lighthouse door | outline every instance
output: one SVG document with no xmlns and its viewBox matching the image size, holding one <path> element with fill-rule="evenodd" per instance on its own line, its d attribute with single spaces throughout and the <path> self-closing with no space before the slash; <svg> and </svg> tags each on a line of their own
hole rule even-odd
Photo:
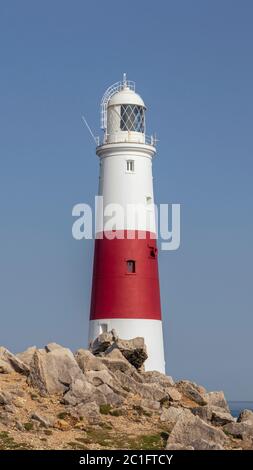
<svg viewBox="0 0 253 470">
<path fill-rule="evenodd" d="M 108 325 L 105 323 L 101 323 L 99 329 L 100 327 L 100 334 L 104 333 L 108 331 Z"/>
</svg>

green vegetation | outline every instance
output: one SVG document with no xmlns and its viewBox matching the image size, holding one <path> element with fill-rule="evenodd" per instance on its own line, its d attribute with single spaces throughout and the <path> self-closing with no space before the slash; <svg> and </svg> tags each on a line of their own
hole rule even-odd
<svg viewBox="0 0 253 470">
<path fill-rule="evenodd" d="M 138 405 L 134 405 L 134 407 L 133 407 L 135 411 L 138 411 L 136 412 L 140 415 L 138 416 L 143 416 L 141 415 L 149 417 L 153 415 L 142 407 L 143 406 Z"/>
<path fill-rule="evenodd" d="M 61 412 L 56 416 L 60 419 L 64 419 L 68 416 L 70 415 L 66 412 Z"/>
<path fill-rule="evenodd" d="M 118 416 L 122 416 L 123 415 L 123 411 L 119 409 L 114 409 L 116 410 L 111 410 L 109 413 L 110 415 L 118 417 Z"/>
<path fill-rule="evenodd" d="M 111 405 L 109 404 L 104 404 L 100 405 L 100 413 L 106 415 L 110 413 L 111 409 Z"/>
<path fill-rule="evenodd" d="M 13 438 L 10 435 L 9 437 L 9 433 L 4 431 L 5 432 L 0 432 L 0 450 L 31 450 L 32 448 L 33 447 L 23 442 L 19 443 L 15 442 Z"/>
<path fill-rule="evenodd" d="M 85 445 L 89 448 L 90 444 L 97 445 L 106 448 L 120 449 L 143 450 L 157 450 L 165 448 L 168 436 L 168 433 L 162 432 L 155 434 L 147 434 L 134 436 L 121 433 L 116 433 L 110 429 L 106 429 L 92 428 L 91 427 L 86 430 L 87 434 L 84 438 L 76 438 L 76 441 Z"/>
<path fill-rule="evenodd" d="M 31 422 L 27 422 L 23 424 L 24 427 L 26 431 L 29 431 L 33 429 L 34 424 Z"/>
</svg>

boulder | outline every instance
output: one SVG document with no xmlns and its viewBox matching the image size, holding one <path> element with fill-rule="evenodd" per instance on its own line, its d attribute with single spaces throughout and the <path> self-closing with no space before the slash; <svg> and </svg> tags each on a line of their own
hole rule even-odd
<svg viewBox="0 0 253 470">
<path fill-rule="evenodd" d="M 191 416 L 191 412 L 187 409 L 179 407 L 170 406 L 169 408 L 164 408 L 160 416 L 160 420 L 163 422 L 166 422 L 173 425 L 178 421 L 179 417 L 183 415 L 186 416 Z"/>
<path fill-rule="evenodd" d="M 166 390 L 170 401 L 177 402 L 181 401 L 182 397 L 182 394 L 174 387 L 168 387 Z"/>
<path fill-rule="evenodd" d="M 116 377 L 109 371 L 106 368 L 105 370 L 95 371 L 87 371 L 85 374 L 86 379 L 92 384 L 96 387 L 98 387 L 104 384 L 106 384 L 111 390 L 112 391 L 123 396 L 127 396 L 127 392 L 122 388 L 120 383 Z"/>
<path fill-rule="evenodd" d="M 110 352 L 114 349 L 119 349 L 122 354 L 127 360 L 131 364 L 137 369 L 140 369 L 147 358 L 147 354 L 146 347 L 144 342 L 144 338 L 140 337 L 137 337 L 130 340 L 125 340 L 119 339 L 112 344 L 107 350 L 105 354 Z"/>
<path fill-rule="evenodd" d="M 5 363 L 12 368 L 12 370 L 21 374 L 28 375 L 29 373 L 29 367 L 17 357 L 5 348 L 4 347 L 0 347 L 0 360 L 4 363 Z"/>
<path fill-rule="evenodd" d="M 232 422 L 223 426 L 223 430 L 228 434 L 234 437 L 234 438 L 245 439 L 253 439 L 253 426 L 248 424 L 244 422 Z"/>
<path fill-rule="evenodd" d="M 107 369 L 106 365 L 103 364 L 102 359 L 102 358 L 94 356 L 89 350 L 79 349 L 74 355 L 75 358 L 80 368 L 83 372 L 90 371 L 96 371 L 105 370 Z"/>
<path fill-rule="evenodd" d="M 94 400 L 96 401 L 100 404 L 106 403 L 114 406 L 122 404 L 124 400 L 122 396 L 116 393 L 106 384 L 102 384 L 99 386 L 95 388 L 101 393 L 103 397 L 103 401 L 100 399 L 97 401 L 97 399 Z"/>
<path fill-rule="evenodd" d="M 36 348 L 37 347 L 33 346 L 26 349 L 26 350 L 22 352 L 17 354 L 16 357 L 18 358 L 29 367 L 32 360 L 34 354 L 36 350 Z"/>
<path fill-rule="evenodd" d="M 192 382 L 186 380 L 182 380 L 176 383 L 176 388 L 186 397 L 200 405 L 205 405 L 208 403 L 207 402 L 205 398 L 205 389 Z"/>
<path fill-rule="evenodd" d="M 211 406 L 215 406 L 220 408 L 224 408 L 225 411 L 230 412 L 229 407 L 225 398 L 224 393 L 223 391 L 213 391 L 215 392 L 211 392 L 205 393 L 204 398 L 207 404 Z"/>
<path fill-rule="evenodd" d="M 119 349 L 113 349 L 113 350 L 109 352 L 104 356 L 100 358 L 98 358 L 106 367 L 108 369 L 113 373 L 119 370 L 124 373 L 132 377 L 138 382 L 142 383 L 143 381 L 142 375 L 138 372 L 134 366 L 127 361 Z"/>
<path fill-rule="evenodd" d="M 143 382 L 148 383 L 156 383 L 165 388 L 170 387 L 174 386 L 174 382 L 171 376 L 167 376 L 164 374 L 157 371 L 148 371 L 142 373 Z"/>
<path fill-rule="evenodd" d="M 194 415 L 199 417 L 200 418 L 205 421 L 211 421 L 212 417 L 212 408 L 208 405 L 203 405 L 205 406 L 200 406 L 192 408 L 191 411 Z"/>
<path fill-rule="evenodd" d="M 138 337 L 128 340 L 119 339 L 114 331 L 109 332 L 103 333 L 96 338 L 91 345 L 90 348 L 91 351 L 94 355 L 105 356 L 111 353 L 114 349 L 118 349 L 127 360 L 131 364 L 137 369 L 140 369 L 147 358 L 146 345 L 145 347 L 144 338 Z"/>
<path fill-rule="evenodd" d="M 61 393 L 65 392 L 73 381 L 83 376 L 82 372 L 77 363 L 71 351 L 66 348 L 61 347 L 54 349 L 50 352 L 36 350 L 33 357 L 30 367 L 30 374 L 28 380 L 30 385 L 31 385 L 38 389 L 42 395 Z"/>
<path fill-rule="evenodd" d="M 242 422 L 246 424 L 253 425 L 253 411 L 246 409 L 241 412 L 240 413 L 238 419 L 237 418 L 238 423 Z"/>
<path fill-rule="evenodd" d="M 71 407 L 67 408 L 67 412 L 72 416 L 78 419 L 82 418 L 83 419 L 87 420 L 89 424 L 99 424 L 101 421 L 101 417 L 100 413 L 99 406 L 93 401 L 94 402 L 86 403 L 87 404 L 81 403 L 75 407 Z"/>
<path fill-rule="evenodd" d="M 222 426 L 228 423 L 234 422 L 235 420 L 232 415 L 223 408 L 213 406 L 211 409 L 211 420 L 214 425 Z"/>
<path fill-rule="evenodd" d="M 106 332 L 101 334 L 91 343 L 90 348 L 91 352 L 95 355 L 100 355 L 104 353 L 113 343 L 117 338 L 113 333 L 111 330 L 110 332 Z"/>
<path fill-rule="evenodd" d="M 1 373 L 3 374 L 7 374 L 13 372 L 13 369 L 10 364 L 6 362 L 1 359 L 0 360 L 0 375 Z"/>
<path fill-rule="evenodd" d="M 36 413 L 32 413 L 30 417 L 31 419 L 36 421 L 40 423 L 42 427 L 49 428 L 49 427 L 53 427 L 55 422 L 55 419 L 51 417 L 43 416 L 40 414 Z"/>
<path fill-rule="evenodd" d="M 64 395 L 62 400 L 64 404 L 74 406 L 80 403 L 87 403 L 90 401 L 94 401 L 95 396 L 97 398 L 99 394 L 96 389 L 96 387 L 87 381 L 84 376 L 80 378 L 78 378 L 71 383 L 68 391 Z"/>
<path fill-rule="evenodd" d="M 159 411 L 161 406 L 159 401 L 147 399 L 141 399 L 139 405 L 140 406 L 145 410 L 156 412 L 158 412 Z"/>
<path fill-rule="evenodd" d="M 129 392 L 140 395 L 142 398 L 149 399 L 157 401 L 160 401 L 165 399 L 167 395 L 165 390 L 155 383 L 140 383 L 136 381 L 132 378 L 123 373 L 119 369 L 115 374 L 119 381 L 122 387 Z"/>
<path fill-rule="evenodd" d="M 54 342 L 50 342 L 52 343 L 48 343 L 45 347 L 45 351 L 47 352 L 51 352 L 57 349 L 63 348 L 62 347 L 62 346 Z"/>
<path fill-rule="evenodd" d="M 206 423 L 197 416 L 191 414 L 185 413 L 178 417 L 178 419 L 172 430 L 168 439 L 168 445 L 179 444 L 185 446 L 190 446 L 194 448 L 194 450 L 222 450 L 224 445 L 227 443 L 227 438 L 224 432 Z"/>
<path fill-rule="evenodd" d="M 206 405 L 204 406 L 196 407 L 191 410 L 194 415 L 198 416 L 205 421 L 209 421 L 213 424 L 217 426 L 222 426 L 228 423 L 232 422 L 236 421 L 235 420 L 231 414 L 223 408 L 211 405 Z"/>
</svg>

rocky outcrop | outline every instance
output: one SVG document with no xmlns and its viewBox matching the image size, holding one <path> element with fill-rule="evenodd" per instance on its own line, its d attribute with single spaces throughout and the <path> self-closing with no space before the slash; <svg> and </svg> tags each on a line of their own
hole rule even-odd
<svg viewBox="0 0 253 470">
<path fill-rule="evenodd" d="M 191 414 L 182 413 L 179 417 L 174 426 L 168 440 L 168 445 L 172 448 L 174 444 L 177 445 L 179 444 L 185 447 L 193 447 L 194 450 L 222 450 L 227 442 L 228 440 L 225 434 L 220 430 L 206 423 L 198 417 Z"/>
<path fill-rule="evenodd" d="M 208 403 L 207 402 L 205 398 L 205 389 L 192 382 L 186 380 L 182 380 L 182 381 L 177 382 L 176 386 L 179 391 L 186 397 L 192 400 L 200 405 L 204 405 Z"/>
<path fill-rule="evenodd" d="M 147 358 L 146 346 L 143 338 L 139 337 L 133 338 L 135 339 L 125 340 L 119 339 L 114 330 L 110 332 L 101 334 L 91 345 L 90 348 L 91 351 L 94 355 L 105 356 L 109 354 L 114 350 L 119 350 L 127 361 L 131 364 L 137 369 L 140 369 Z"/>
<path fill-rule="evenodd" d="M 241 422 L 246 424 L 251 425 L 253 426 L 253 411 L 246 409 L 240 413 L 237 421 L 238 421 L 239 424 Z"/>
<path fill-rule="evenodd" d="M 106 365 L 104 365 L 101 359 L 101 358 L 94 356 L 90 351 L 82 349 L 79 349 L 74 355 L 77 362 L 80 368 L 84 373 L 87 371 L 94 371 L 107 370 L 107 369 Z"/>
<path fill-rule="evenodd" d="M 209 392 L 204 395 L 204 399 L 208 405 L 217 407 L 222 408 L 226 411 L 229 412 L 229 407 L 225 398 L 224 393 L 223 391 L 212 391 L 214 392 Z"/>
<path fill-rule="evenodd" d="M 40 391 L 41 394 L 52 394 L 65 392 L 76 379 L 81 378 L 82 372 L 77 363 L 72 353 L 68 348 L 59 347 L 48 352 L 36 350 L 33 355 L 30 365 L 29 383 Z"/>
<path fill-rule="evenodd" d="M 186 450 L 218 450 L 243 447 L 248 449 L 253 448 L 253 412 L 245 410 L 240 414 L 237 423 L 231 415 L 223 392 L 208 392 L 202 387 L 188 380 L 181 380 L 175 383 L 172 378 L 156 371 L 144 371 L 143 366 L 146 355 L 146 349 L 142 338 L 135 338 L 128 341 L 118 338 L 116 332 L 112 331 L 101 335 L 96 339 L 89 350 L 80 349 L 74 354 L 68 349 L 56 343 L 49 343 L 42 349 L 31 347 L 16 356 L 4 348 L 0 348 L 0 449 L 1 447 L 1 431 L 14 430 L 22 434 L 22 442 L 26 433 L 33 432 L 33 436 L 38 436 L 37 448 L 41 448 L 41 443 L 51 439 L 55 433 L 58 437 L 56 442 L 61 444 L 65 434 L 76 436 L 78 432 L 82 432 L 79 441 L 84 443 L 84 448 L 95 448 L 94 440 L 99 439 L 98 448 L 132 448 L 137 445 L 142 450 L 146 444 L 139 444 L 139 435 L 142 429 L 145 439 L 148 431 L 152 430 L 151 438 L 155 437 L 156 446 L 151 449 Z M 77 448 L 71 437 L 65 437 L 65 448 Z M 131 437 L 127 445 L 127 432 Z"/>
<path fill-rule="evenodd" d="M 246 422 L 233 422 L 235 423 L 230 423 L 223 426 L 223 430 L 228 434 L 234 437 L 234 438 L 245 439 L 253 439 L 253 426 L 245 423 Z"/>
<path fill-rule="evenodd" d="M 27 375 L 29 374 L 29 367 L 17 357 L 5 348 L 4 347 L 0 347 L 0 358 L 2 366 L 2 368 L 4 368 L 4 364 L 6 364 L 6 368 L 4 372 L 6 373 L 11 370 L 12 370 L 19 373 Z"/>
<path fill-rule="evenodd" d="M 19 353 L 15 356 L 22 361 L 24 363 L 30 368 L 30 364 L 32 360 L 34 354 L 36 350 L 36 346 L 31 346 L 33 347 L 30 347 L 24 351 L 20 353 Z"/>
</svg>

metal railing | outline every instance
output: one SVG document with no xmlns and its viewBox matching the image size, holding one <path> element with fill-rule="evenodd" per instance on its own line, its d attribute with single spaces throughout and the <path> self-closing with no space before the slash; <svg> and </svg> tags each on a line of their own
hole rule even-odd
<svg viewBox="0 0 253 470">
<path fill-rule="evenodd" d="M 98 137 L 100 136 L 95 137 L 96 141 L 96 145 L 99 146 L 112 143 L 135 143 L 156 146 L 157 140 L 155 136 L 153 135 L 140 134 L 139 136 L 135 135 L 130 135 L 129 132 L 126 136 L 122 136 L 122 134 L 118 136 L 115 134 L 104 134 L 103 138 Z M 109 138 L 113 135 L 113 139 Z"/>
</svg>

